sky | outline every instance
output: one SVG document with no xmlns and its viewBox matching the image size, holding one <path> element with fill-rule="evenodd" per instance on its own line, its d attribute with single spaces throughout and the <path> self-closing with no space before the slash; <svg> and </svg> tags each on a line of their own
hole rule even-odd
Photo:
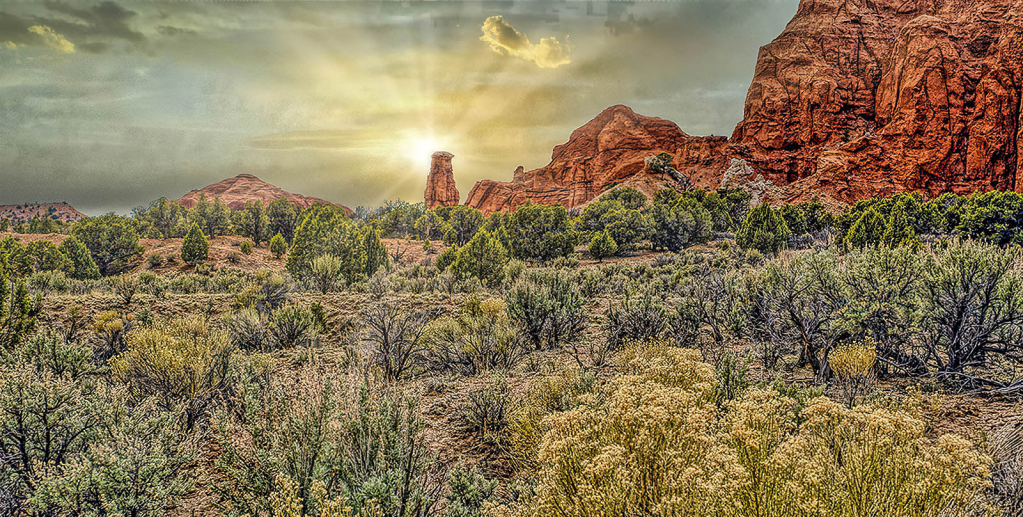
<svg viewBox="0 0 1023 517">
<path fill-rule="evenodd" d="M 612 104 L 625 104 L 642 114 L 670 119 L 692 135 L 729 135 L 740 118 L 759 48 L 778 35 L 795 12 L 799 0 L 681 0 L 658 2 L 451 1 L 191 2 L 126 1 L 0 0 L 0 204 L 66 201 L 87 214 L 122 213 L 163 196 L 174 199 L 190 190 L 246 172 L 287 190 L 351 206 L 376 206 L 389 199 L 421 201 L 432 152 L 452 152 L 454 175 L 463 199 L 478 179 L 510 180 L 516 167 L 535 168 L 548 164 L 553 147 L 567 140 L 571 132 Z"/>
</svg>

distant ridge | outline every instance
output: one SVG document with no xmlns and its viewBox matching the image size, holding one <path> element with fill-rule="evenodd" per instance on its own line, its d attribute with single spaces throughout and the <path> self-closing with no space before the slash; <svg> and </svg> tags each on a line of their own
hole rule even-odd
<svg viewBox="0 0 1023 517">
<path fill-rule="evenodd" d="M 13 221 L 27 221 L 31 219 L 36 215 L 64 222 L 75 222 L 86 217 L 86 215 L 82 213 L 66 202 L 59 202 L 55 203 L 29 203 L 5 205 L 0 205 L 0 219 L 9 219 Z"/>
<path fill-rule="evenodd" d="M 317 203 L 339 206 L 349 213 L 353 212 L 348 207 L 317 198 L 289 192 L 262 180 L 251 174 L 240 174 L 202 188 L 193 190 L 178 199 L 178 203 L 188 208 L 195 206 L 201 195 L 205 194 L 206 198 L 211 200 L 216 197 L 220 197 L 231 209 L 240 209 L 249 201 L 261 201 L 265 206 L 282 196 L 303 209 Z"/>
</svg>

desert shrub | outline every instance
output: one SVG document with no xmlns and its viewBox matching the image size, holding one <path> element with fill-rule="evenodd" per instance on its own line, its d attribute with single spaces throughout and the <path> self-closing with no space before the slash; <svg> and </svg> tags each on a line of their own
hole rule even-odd
<svg viewBox="0 0 1023 517">
<path fill-rule="evenodd" d="M 235 251 L 231 251 L 226 254 L 225 259 L 231 264 L 237 264 L 241 262 L 241 254 Z"/>
<path fill-rule="evenodd" d="M 527 202 L 505 217 L 504 226 L 507 232 L 511 253 L 515 258 L 545 262 L 572 253 L 577 240 L 577 235 L 572 227 L 571 220 L 565 208 L 559 205 L 549 206 Z"/>
<path fill-rule="evenodd" d="M 253 241 L 247 245 L 249 252 L 245 252 L 246 246 L 246 241 L 242 243 L 242 252 L 246 254 L 251 253 L 252 243 L 258 246 L 262 242 L 267 241 L 270 237 L 270 222 L 266 208 L 262 201 L 253 200 L 246 202 L 242 209 L 234 211 L 232 215 L 232 222 L 238 234 L 247 237 Z"/>
<path fill-rule="evenodd" d="M 793 236 L 799 236 L 808 233 L 808 227 L 805 215 L 798 205 L 784 204 L 778 211 Z"/>
<path fill-rule="evenodd" d="M 125 347 L 124 335 L 134 327 L 130 319 L 123 318 L 115 311 L 105 311 L 95 315 L 92 328 L 99 341 L 97 353 L 97 359 L 104 361 L 124 351 Z"/>
<path fill-rule="evenodd" d="M 81 241 L 72 235 L 63 240 L 58 250 L 70 261 L 66 272 L 69 277 L 78 280 L 83 280 L 98 279 L 100 276 L 100 272 L 89 251 Z"/>
<path fill-rule="evenodd" d="M 333 255 L 328 254 L 317 257 L 312 261 L 310 273 L 310 277 L 320 292 L 324 294 L 333 291 L 342 280 L 342 272 L 344 265 L 341 259 Z"/>
<path fill-rule="evenodd" d="M 100 370 L 92 360 L 94 354 L 90 346 L 73 339 L 67 339 L 69 334 L 62 334 L 53 329 L 47 329 L 34 334 L 16 350 L 6 357 L 0 356 L 14 364 L 19 361 L 34 366 L 37 371 L 45 371 L 59 377 L 75 380 L 96 373 Z"/>
<path fill-rule="evenodd" d="M 498 485 L 498 479 L 488 479 L 475 468 L 469 469 L 462 466 L 457 466 L 448 473 L 448 482 L 449 492 L 445 498 L 445 507 L 444 511 L 446 517 L 483 517 L 485 505 L 495 498 L 495 491 Z"/>
<path fill-rule="evenodd" d="M 24 281 L 14 279 L 10 271 L 6 257 L 0 254 L 0 350 L 10 351 L 16 348 L 34 332 L 41 309 L 41 297 L 31 298 Z"/>
<path fill-rule="evenodd" d="M 997 367 L 1005 373 L 1018 367 L 1023 349 L 1018 338 L 1023 332 L 1023 278 L 1019 248 L 1002 249 L 996 246 L 970 242 L 954 242 L 939 251 L 925 265 L 923 277 L 924 334 L 921 355 L 928 359 L 940 378 L 956 387 L 1003 387 L 1007 381 L 987 375 L 971 375 L 970 371 L 980 366 Z M 1010 372 L 1002 377 L 1014 377 Z"/>
<path fill-rule="evenodd" d="M 992 498 L 1007 515 L 1017 515 L 1023 512 L 1023 426 L 1018 422 L 1008 422 L 993 432 L 988 438 L 985 448 L 993 459 L 992 474 Z"/>
<path fill-rule="evenodd" d="M 270 348 L 270 341 L 265 324 L 257 311 L 252 308 L 244 308 L 227 315 L 224 319 L 229 333 L 231 345 L 239 350 L 262 351 Z"/>
<path fill-rule="evenodd" d="M 204 262 L 208 259 L 209 249 L 209 244 L 198 224 L 193 223 L 191 228 L 182 241 L 181 254 L 182 261 L 187 264 L 192 265 Z"/>
<path fill-rule="evenodd" d="M 61 292 L 66 292 L 71 289 L 72 283 L 62 271 L 40 271 L 34 273 L 25 280 L 26 285 L 30 290 L 38 293 Z"/>
<path fill-rule="evenodd" d="M 184 472 L 184 466 L 192 460 L 191 449 L 174 431 L 167 415 L 157 411 L 148 401 L 130 408 L 123 391 L 22 363 L 3 368 L 0 372 L 0 443 L 0 492 L 5 495 L 4 507 L 14 515 L 103 515 L 108 514 L 150 516 L 163 515 L 192 488 Z"/>
<path fill-rule="evenodd" d="M 371 277 L 377 272 L 387 267 L 389 257 L 386 249 L 381 240 L 377 231 L 371 227 L 366 227 L 361 230 L 362 238 L 362 242 L 366 257 L 363 274 L 367 278 Z"/>
<path fill-rule="evenodd" d="M 369 345 L 373 360 L 380 369 L 386 381 L 395 381 L 408 377 L 422 360 L 422 356 L 425 351 L 425 342 L 422 338 L 427 327 L 428 317 L 426 313 L 402 307 L 396 304 L 381 304 L 368 309 L 361 315 L 366 328 L 363 340 Z"/>
<path fill-rule="evenodd" d="M 252 241 L 242 241 L 239 246 L 240 252 L 246 255 L 251 255 L 253 251 L 253 245 Z"/>
<path fill-rule="evenodd" d="M 180 414 L 185 429 L 190 429 L 205 416 L 210 405 L 225 389 L 231 347 L 226 333 L 214 329 L 200 318 L 165 321 L 154 326 L 135 328 L 126 334 L 126 350 L 111 360 L 111 371 L 139 399 L 153 397 L 160 407 Z"/>
<path fill-rule="evenodd" d="M 595 233 L 590 242 L 588 251 L 592 257 L 602 262 L 604 258 L 610 257 L 616 254 L 618 250 L 618 245 L 606 230 Z"/>
<path fill-rule="evenodd" d="M 471 295 L 459 308 L 455 315 L 440 318 L 430 323 L 423 336 L 425 348 L 424 357 L 431 370 L 452 371 L 467 375 L 473 375 L 493 369 L 507 369 L 512 367 L 522 355 L 522 347 L 517 334 L 508 317 L 503 299 L 482 299 Z"/>
<path fill-rule="evenodd" d="M 125 219 L 112 214 L 93 218 L 84 219 L 78 222 L 72 227 L 71 236 L 81 242 L 89 251 L 95 264 L 102 275 L 118 274 L 130 268 L 133 263 L 140 257 L 144 249 L 139 243 L 139 236 L 132 223 Z"/>
<path fill-rule="evenodd" d="M 937 516 L 980 510 L 989 475 L 990 459 L 965 439 L 952 434 L 930 439 L 922 421 L 904 413 L 869 407 L 849 409 L 822 397 L 808 401 L 805 406 L 771 389 L 751 389 L 722 408 L 713 403 L 717 382 L 713 369 L 693 350 L 654 346 L 628 350 L 620 360 L 623 373 L 601 388 L 602 397 L 592 398 L 574 410 L 550 415 L 544 422 L 549 426 L 538 447 L 539 474 L 536 495 L 522 514 L 606 516 L 632 514 L 685 516 L 730 515 L 798 515 L 837 516 L 860 515 Z"/>
<path fill-rule="evenodd" d="M 268 342 L 276 349 L 287 349 L 299 346 L 310 346 L 316 341 L 317 335 L 316 320 L 311 310 L 304 306 L 295 304 L 284 306 L 273 311 L 270 316 L 266 325 Z"/>
<path fill-rule="evenodd" d="M 457 252 L 457 256 L 451 265 L 452 271 L 458 279 L 464 279 L 470 277 L 475 277 L 488 286 L 498 286 L 503 279 L 504 267 L 508 260 L 507 252 L 499 240 L 485 230 L 480 230 Z"/>
<path fill-rule="evenodd" d="M 791 233 L 782 216 L 765 202 L 750 211 L 736 235 L 736 242 L 742 249 L 755 249 L 765 254 L 776 255 L 785 245 Z"/>
<path fill-rule="evenodd" d="M 514 460 L 528 467 L 535 467 L 537 459 L 537 447 L 549 428 L 544 420 L 552 413 L 574 410 L 595 393 L 597 385 L 595 375 L 579 370 L 565 370 L 541 377 L 534 382 L 523 399 L 511 407 L 508 416 L 509 441 Z"/>
<path fill-rule="evenodd" d="M 862 342 L 842 345 L 833 348 L 829 355 L 829 364 L 835 375 L 838 384 L 850 408 L 854 405 L 856 398 L 865 394 L 870 390 L 873 384 L 877 345 L 872 340 L 868 339 Z"/>
<path fill-rule="evenodd" d="M 219 496 L 222 513 L 234 515 L 266 515 L 271 509 L 271 495 L 278 490 L 274 480 L 279 474 L 297 484 L 290 492 L 298 514 L 316 514 L 318 501 L 331 500 L 348 507 L 357 515 L 376 506 L 381 515 L 404 517 L 428 515 L 436 509 L 442 480 L 433 457 L 426 449 L 415 400 L 398 391 L 377 392 L 351 384 L 347 379 L 328 374 L 319 374 L 308 368 L 290 376 L 275 376 L 264 386 L 254 386 L 239 393 L 237 402 L 244 417 L 240 419 L 224 412 L 215 421 L 213 436 L 221 450 L 215 461 L 214 487 Z M 319 494 L 313 489 L 316 482 L 323 485 Z"/>
<path fill-rule="evenodd" d="M 147 261 L 151 269 L 152 268 L 157 268 L 163 266 L 166 262 L 166 257 L 159 253 L 152 253 L 147 256 Z"/>
<path fill-rule="evenodd" d="M 666 312 L 662 302 L 649 294 L 645 294 L 638 299 L 628 296 L 618 304 L 611 304 L 606 315 L 604 327 L 609 350 L 613 352 L 622 348 L 626 343 L 634 341 L 643 341 L 660 338 L 665 329 L 666 321 Z"/>
<path fill-rule="evenodd" d="M 141 286 L 138 276 L 130 274 L 123 274 L 110 281 L 112 290 L 119 300 L 122 308 L 129 308 L 137 295 L 139 294 Z"/>
<path fill-rule="evenodd" d="M 288 246 L 285 240 L 279 232 L 270 239 L 269 246 L 269 251 L 273 254 L 276 259 L 279 259 L 286 254 L 288 250 Z"/>
<path fill-rule="evenodd" d="M 586 319 L 585 308 L 586 301 L 578 285 L 578 275 L 564 270 L 533 270 L 528 272 L 513 285 L 506 297 L 508 313 L 512 319 L 520 328 L 528 343 L 537 351 L 543 348 L 561 346 L 575 340 L 584 327 Z"/>
<path fill-rule="evenodd" d="M 482 444 L 499 445 L 502 441 L 507 425 L 507 412 L 510 401 L 505 381 L 501 379 L 496 379 L 483 389 L 471 390 L 459 409 L 460 417 L 464 430 L 474 435 L 475 439 Z"/>
</svg>

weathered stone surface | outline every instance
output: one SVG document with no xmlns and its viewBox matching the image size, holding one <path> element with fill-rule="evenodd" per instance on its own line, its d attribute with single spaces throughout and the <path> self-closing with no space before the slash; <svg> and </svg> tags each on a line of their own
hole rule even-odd
<svg viewBox="0 0 1023 517">
<path fill-rule="evenodd" d="M 550 165 L 529 172 L 517 171 L 511 182 L 479 181 L 470 193 L 466 203 L 486 211 L 506 210 L 530 200 L 579 207 L 614 185 L 636 185 L 648 190 L 661 186 L 643 166 L 643 158 L 663 150 L 675 156 L 673 164 L 698 187 L 716 188 L 732 159 L 743 160 L 753 172 L 743 179 L 756 183 L 758 173 L 770 187 L 763 192 L 768 202 L 797 201 L 818 197 L 833 206 L 872 196 L 917 190 L 930 197 L 949 191 L 960 193 L 994 189 L 1023 190 L 1023 149 L 1021 105 L 1023 94 L 1023 0 L 802 0 L 797 13 L 780 36 L 761 49 L 741 120 L 727 144 L 722 138 L 689 136 L 669 121 L 637 115 L 624 106 L 613 106 L 573 133 L 568 143 L 556 147 Z"/>
<path fill-rule="evenodd" d="M 321 199 L 295 194 L 268 183 L 251 174 L 240 174 L 235 176 L 207 186 L 201 189 L 192 190 L 176 201 L 187 208 L 194 207 L 203 193 L 209 201 L 219 196 L 231 209 L 241 209 L 247 201 L 259 201 L 266 205 L 279 198 L 284 197 L 302 209 L 317 203 L 328 204 L 334 204 Z M 341 205 L 336 205 L 342 207 L 346 212 L 351 213 L 350 209 Z"/>
<path fill-rule="evenodd" d="M 777 184 L 788 184 L 788 199 L 802 199 L 821 194 L 847 203 L 866 197 L 915 190 L 931 196 L 948 191 L 963 193 L 979 190 L 1019 188 L 1020 90 L 1023 79 L 1022 3 L 1017 0 L 954 1 L 850 0 L 805 0 L 783 34 L 761 50 L 742 121 L 732 135 L 730 152 Z"/>
<path fill-rule="evenodd" d="M 458 205 L 460 196 L 455 183 L 451 161 L 453 157 L 451 153 L 440 151 L 432 154 L 431 167 L 424 195 L 426 205 L 431 209 L 442 206 L 451 206 Z"/>
<path fill-rule="evenodd" d="M 581 206 L 615 185 L 631 183 L 645 191 L 652 191 L 674 180 L 652 174 L 643 161 L 648 157 L 665 151 L 674 155 L 673 165 L 698 186 L 710 186 L 717 182 L 727 160 L 722 152 L 727 141 L 722 137 L 692 137 L 667 120 L 639 115 L 626 106 L 616 105 L 605 110 L 586 124 L 574 131 L 568 141 L 554 148 L 551 162 L 543 168 L 527 171 L 517 168 L 510 182 L 484 180 L 477 182 L 469 193 L 465 204 L 487 212 L 509 210 L 530 200 L 545 204 L 561 204 L 569 208 Z"/>
</svg>

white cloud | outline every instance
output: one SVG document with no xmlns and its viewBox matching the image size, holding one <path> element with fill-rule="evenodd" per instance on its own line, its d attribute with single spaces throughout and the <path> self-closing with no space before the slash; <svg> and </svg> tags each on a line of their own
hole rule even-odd
<svg viewBox="0 0 1023 517">
<path fill-rule="evenodd" d="M 66 38 L 49 27 L 44 25 L 35 25 L 28 28 L 29 32 L 39 35 L 45 44 L 52 49 L 64 53 L 74 53 L 76 49 L 74 43 L 70 42 Z"/>
<path fill-rule="evenodd" d="M 570 55 L 571 50 L 566 38 L 566 42 L 562 43 L 554 37 L 542 38 L 538 44 L 531 43 L 527 36 L 514 28 L 501 16 L 491 16 L 484 21 L 482 28 L 484 34 L 479 40 L 488 43 L 495 52 L 528 60 L 542 68 L 554 68 L 571 62 Z"/>
</svg>

